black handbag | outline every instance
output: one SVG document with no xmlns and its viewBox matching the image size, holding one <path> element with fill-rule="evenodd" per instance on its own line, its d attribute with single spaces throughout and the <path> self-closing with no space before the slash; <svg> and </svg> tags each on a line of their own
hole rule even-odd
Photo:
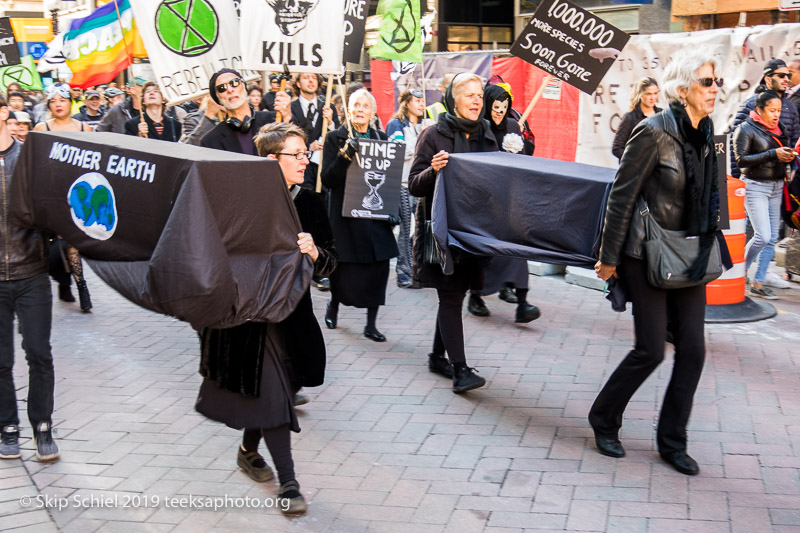
<svg viewBox="0 0 800 533">
<path fill-rule="evenodd" d="M 718 239 L 714 238 L 705 275 L 698 281 L 692 281 L 686 273 L 700 252 L 700 237 L 687 237 L 684 231 L 667 230 L 660 227 L 651 214 L 645 200 L 640 197 L 638 204 L 640 215 L 644 218 L 645 232 L 644 246 L 648 267 L 648 280 L 651 285 L 658 288 L 669 289 L 682 288 L 706 284 L 718 278 L 723 273 L 723 269 Z"/>
<path fill-rule="evenodd" d="M 425 217 L 424 222 L 423 259 L 425 264 L 431 264 L 440 265 L 440 255 L 434 239 L 432 227 L 432 221 L 428 219 L 426 199 L 424 196 L 422 200 L 423 206 L 423 213 Z"/>
</svg>

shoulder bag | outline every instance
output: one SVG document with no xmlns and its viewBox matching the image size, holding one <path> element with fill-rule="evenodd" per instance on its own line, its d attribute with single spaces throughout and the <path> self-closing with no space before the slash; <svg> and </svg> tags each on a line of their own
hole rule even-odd
<svg viewBox="0 0 800 533">
<path fill-rule="evenodd" d="M 425 264 L 431 264 L 440 265 L 440 258 L 433 234 L 432 225 L 432 221 L 428 219 L 428 215 L 426 198 L 424 196 L 422 200 L 423 206 L 424 222 L 423 259 Z"/>
<path fill-rule="evenodd" d="M 644 246 L 648 267 L 648 281 L 654 287 L 666 289 L 674 289 L 706 284 L 719 277 L 723 271 L 718 239 L 714 238 L 705 275 L 698 281 L 692 281 L 686 273 L 699 253 L 700 243 L 700 237 L 687 237 L 684 231 L 667 230 L 660 227 L 651 214 L 645 200 L 640 197 L 638 203 L 639 213 L 644 218 L 645 232 Z"/>
</svg>

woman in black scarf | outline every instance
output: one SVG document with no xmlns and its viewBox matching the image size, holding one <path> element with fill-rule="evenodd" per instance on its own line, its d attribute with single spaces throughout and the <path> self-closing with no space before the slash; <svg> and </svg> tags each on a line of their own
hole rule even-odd
<svg viewBox="0 0 800 533">
<path fill-rule="evenodd" d="M 599 260 L 594 268 L 601 279 L 620 278 L 634 309 L 635 345 L 611 376 L 592 406 L 589 418 L 600 454 L 618 458 L 626 455 L 618 436 L 624 411 L 632 395 L 663 360 L 668 319 L 675 349 L 673 373 L 666 391 L 657 430 L 657 444 L 661 457 L 679 472 L 688 475 L 699 474 L 698 464 L 687 452 L 687 427 L 694 395 L 704 364 L 705 285 L 701 281 L 706 271 L 710 251 L 717 236 L 719 194 L 712 122 L 710 118 L 722 80 L 715 77 L 719 67 L 715 57 L 704 50 L 677 53 L 665 70 L 662 86 L 670 107 L 638 124 L 626 146 L 608 200 Z M 686 273 L 697 284 L 685 288 L 661 289 L 648 284 L 648 258 L 644 253 L 644 217 L 639 215 L 637 203 L 641 197 L 646 202 L 650 215 L 663 229 L 681 231 L 700 240 L 700 251 Z M 649 435 L 639 435 L 638 439 L 649 439 Z"/>
<path fill-rule="evenodd" d="M 459 393 L 485 386 L 485 380 L 466 364 L 463 327 L 461 312 L 464 298 L 468 289 L 480 289 L 482 285 L 482 269 L 487 259 L 463 253 L 459 254 L 452 275 L 444 275 L 440 266 L 424 263 L 424 241 L 425 221 L 431 220 L 431 209 L 438 172 L 447 165 L 449 153 L 498 151 L 498 145 L 487 120 L 482 118 L 483 102 L 483 84 L 481 78 L 471 73 L 460 73 L 454 77 L 445 94 L 446 113 L 439 114 L 437 126 L 425 129 L 418 139 L 416 155 L 409 176 L 409 193 L 422 199 L 417 205 L 415 234 L 413 246 L 413 278 L 424 287 L 436 288 L 439 302 L 432 352 L 429 356 L 429 370 L 453 379 L 453 391 Z"/>
<path fill-rule="evenodd" d="M 488 316 L 490 312 L 481 297 L 499 292 L 499 298 L 507 302 L 517 304 L 515 323 L 528 323 L 540 317 L 540 310 L 527 302 L 528 284 L 528 265 L 525 259 L 501 257 L 493 257 L 484 272 L 484 286 L 482 290 L 471 290 L 468 305 L 468 311 L 475 316 Z M 519 123 L 510 114 L 513 97 L 507 90 L 499 85 L 488 85 L 484 91 L 484 116 L 489 122 L 492 131 L 502 151 L 527 155 L 533 155 L 533 144 L 523 142 Z"/>
</svg>

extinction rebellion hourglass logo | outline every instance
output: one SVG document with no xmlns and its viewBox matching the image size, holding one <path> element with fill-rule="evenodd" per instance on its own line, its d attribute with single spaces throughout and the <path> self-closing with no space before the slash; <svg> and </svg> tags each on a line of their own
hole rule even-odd
<svg viewBox="0 0 800 533">
<path fill-rule="evenodd" d="M 163 45 L 174 53 L 188 57 L 201 55 L 209 51 L 215 44 L 219 35 L 219 18 L 210 3 L 205 0 L 165 0 L 157 8 L 155 18 L 155 26 L 158 37 Z"/>
</svg>

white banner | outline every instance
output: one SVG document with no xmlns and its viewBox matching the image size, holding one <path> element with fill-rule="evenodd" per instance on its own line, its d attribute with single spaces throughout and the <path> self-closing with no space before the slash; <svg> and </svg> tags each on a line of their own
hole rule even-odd
<svg viewBox="0 0 800 533">
<path fill-rule="evenodd" d="M 800 55 L 800 24 L 780 24 L 753 27 L 733 28 L 687 33 L 641 35 L 632 36 L 619 57 L 592 95 L 581 94 L 576 162 L 616 168 L 618 161 L 610 152 L 615 133 L 623 115 L 630 110 L 630 92 L 634 84 L 643 77 L 654 77 L 660 84 L 665 66 L 673 54 L 681 49 L 698 48 L 710 51 L 718 57 L 721 67 L 716 76 L 726 80 L 720 91 L 712 118 L 717 135 L 727 132 L 741 103 L 752 95 L 761 78 L 764 64 L 771 59 L 780 58 L 787 62 Z M 658 106 L 662 108 L 667 106 L 662 94 Z"/>
<path fill-rule="evenodd" d="M 249 68 L 257 70 L 283 71 L 285 64 L 291 72 L 306 72 L 322 74 L 343 74 L 344 16 L 344 0 L 307 0 L 303 1 L 287 0 L 240 0 L 240 38 L 244 64 Z"/>
<path fill-rule="evenodd" d="M 209 81 L 214 72 L 226 67 L 238 70 L 246 80 L 260 79 L 260 74 L 253 71 L 244 71 L 238 37 L 238 22 L 234 4 L 231 0 L 196 0 L 192 2 L 156 1 L 131 1 L 135 17 L 157 81 L 168 104 L 176 104 L 207 94 Z"/>
</svg>

